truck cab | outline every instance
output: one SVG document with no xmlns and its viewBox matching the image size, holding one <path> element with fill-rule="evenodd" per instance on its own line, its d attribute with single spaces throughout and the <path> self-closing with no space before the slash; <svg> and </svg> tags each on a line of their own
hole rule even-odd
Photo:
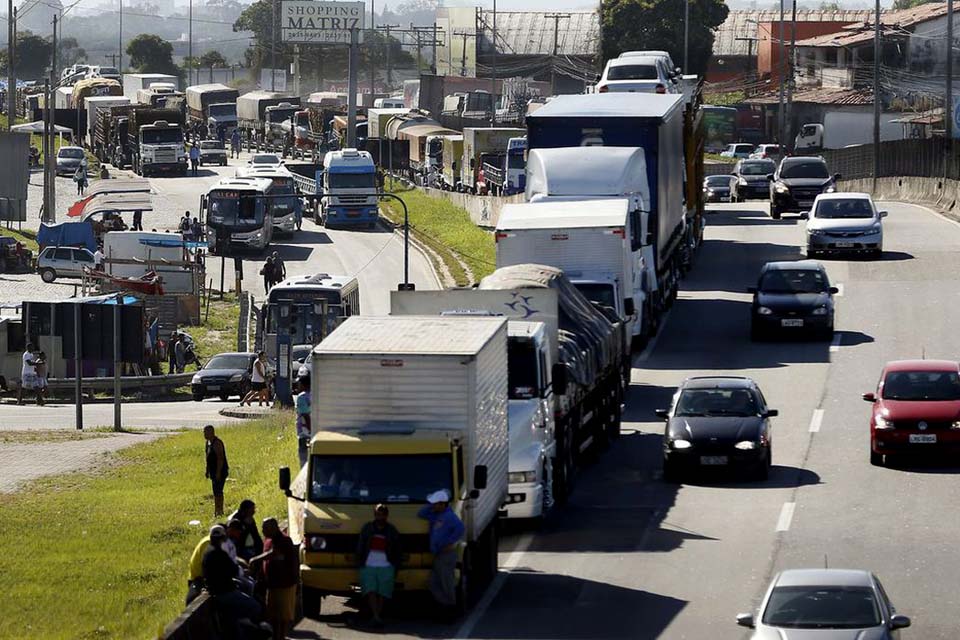
<svg viewBox="0 0 960 640">
<path fill-rule="evenodd" d="M 265 108 L 264 136 L 267 143 L 272 144 L 284 143 L 289 135 L 289 121 L 299 111 L 299 106 L 289 102 L 286 102 L 271 106 Z"/>
<path fill-rule="evenodd" d="M 138 140 L 139 151 L 135 169 L 140 175 L 147 175 L 157 172 L 168 171 L 186 175 L 187 167 L 187 158 L 185 150 L 183 130 L 179 124 L 165 121 L 156 121 L 151 124 L 140 126 Z"/>
<path fill-rule="evenodd" d="M 354 226 L 365 225 L 371 228 L 378 222 L 378 191 L 375 167 L 371 156 L 368 152 L 350 148 L 329 152 L 325 155 L 323 165 L 323 191 L 324 195 L 323 212 L 326 226 Z"/>
<path fill-rule="evenodd" d="M 819 123 L 805 123 L 801 128 L 795 139 L 794 148 L 797 153 L 806 152 L 819 151 L 823 149 L 824 135 L 824 125 Z"/>
<path fill-rule="evenodd" d="M 218 138 L 218 132 L 222 128 L 224 132 L 224 139 L 229 140 L 232 135 L 233 131 L 237 126 L 237 111 L 235 102 L 223 103 L 210 104 L 207 108 L 207 116 L 206 121 L 210 138 Z"/>
</svg>

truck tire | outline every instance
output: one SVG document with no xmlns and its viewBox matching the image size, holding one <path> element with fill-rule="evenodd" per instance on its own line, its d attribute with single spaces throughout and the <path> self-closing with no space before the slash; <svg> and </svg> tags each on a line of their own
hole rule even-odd
<svg viewBox="0 0 960 640">
<path fill-rule="evenodd" d="M 572 445 L 568 428 L 560 429 L 560 435 L 557 439 L 557 455 L 553 462 L 554 496 L 557 503 L 564 504 L 568 500 L 574 488 L 576 467 Z"/>
<path fill-rule="evenodd" d="M 301 607 L 303 617 L 311 619 L 318 620 L 321 612 L 322 606 L 323 593 L 319 590 L 307 587 L 301 587 Z"/>
</svg>

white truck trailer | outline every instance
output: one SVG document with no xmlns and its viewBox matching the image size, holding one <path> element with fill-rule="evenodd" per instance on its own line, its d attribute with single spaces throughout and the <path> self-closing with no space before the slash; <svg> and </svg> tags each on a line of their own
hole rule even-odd
<svg viewBox="0 0 960 640">
<path fill-rule="evenodd" d="M 151 85 L 155 83 L 172 84 L 175 91 L 179 86 L 179 78 L 173 75 L 158 73 L 124 73 L 122 82 L 123 88 L 123 95 L 132 103 L 136 103 L 138 99 L 138 91 L 149 89 Z"/>
</svg>

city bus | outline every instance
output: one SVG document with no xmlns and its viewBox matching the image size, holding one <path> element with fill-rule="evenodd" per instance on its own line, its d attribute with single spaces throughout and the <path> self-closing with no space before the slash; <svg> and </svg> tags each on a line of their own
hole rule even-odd
<svg viewBox="0 0 960 640">
<path fill-rule="evenodd" d="M 266 249 L 272 238 L 273 228 L 272 209 L 269 196 L 273 195 L 273 186 L 271 180 L 264 178 L 230 178 L 221 180 L 201 196 L 200 215 L 204 221 L 206 238 L 212 254 L 229 254 L 231 247 L 261 252 Z"/>
<path fill-rule="evenodd" d="M 283 166 L 258 166 L 254 167 L 242 167 L 237 170 L 236 177 L 269 179 L 272 183 L 271 197 L 269 201 L 273 220 L 273 231 L 278 234 L 292 235 L 296 229 L 296 219 L 303 214 L 303 204 L 297 192 L 292 173 Z"/>
</svg>

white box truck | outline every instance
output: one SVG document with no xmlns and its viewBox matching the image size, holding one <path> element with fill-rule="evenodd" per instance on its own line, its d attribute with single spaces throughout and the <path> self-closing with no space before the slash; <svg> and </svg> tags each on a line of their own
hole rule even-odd
<svg viewBox="0 0 960 640">
<path fill-rule="evenodd" d="M 124 73 L 122 83 L 124 97 L 128 98 L 131 103 L 136 103 L 138 99 L 138 91 L 149 89 L 153 83 L 172 84 L 175 91 L 179 86 L 179 78 L 173 75 L 158 73 Z"/>
<path fill-rule="evenodd" d="M 450 505 L 465 524 L 465 537 L 456 545 L 460 561 L 456 570 L 460 602 L 468 601 L 467 591 L 492 579 L 496 572 L 498 544 L 496 521 L 507 494 L 508 471 L 507 328 L 504 318 L 381 317 L 351 316 L 314 349 L 312 361 L 312 437 L 309 459 L 292 485 L 289 469 L 280 469 L 280 486 L 288 495 L 290 535 L 299 544 L 303 608 L 305 616 L 316 617 L 324 595 L 353 595 L 360 580 L 355 554 L 360 529 L 371 517 L 374 504 L 389 504 L 391 521 L 399 531 L 405 559 L 396 574 L 397 590 L 427 592 L 432 563 L 427 522 L 417 516 L 429 493 L 445 488 L 451 495 Z"/>
<path fill-rule="evenodd" d="M 631 212 L 628 199 L 601 199 L 603 200 L 546 201 L 535 203 L 506 205 L 501 212 L 495 231 L 497 268 L 528 263 L 548 265 L 561 269 L 588 300 L 612 308 L 625 324 L 631 337 L 639 335 L 641 326 L 638 310 L 644 307 L 645 294 L 642 282 L 642 256 L 634 248 L 640 248 L 639 212 Z"/>
<path fill-rule="evenodd" d="M 87 114 L 87 131 L 84 132 L 84 143 L 90 149 L 94 148 L 93 140 L 99 111 L 106 108 L 125 105 L 131 103 L 128 98 L 120 96 L 92 96 L 85 99 Z"/>
</svg>

